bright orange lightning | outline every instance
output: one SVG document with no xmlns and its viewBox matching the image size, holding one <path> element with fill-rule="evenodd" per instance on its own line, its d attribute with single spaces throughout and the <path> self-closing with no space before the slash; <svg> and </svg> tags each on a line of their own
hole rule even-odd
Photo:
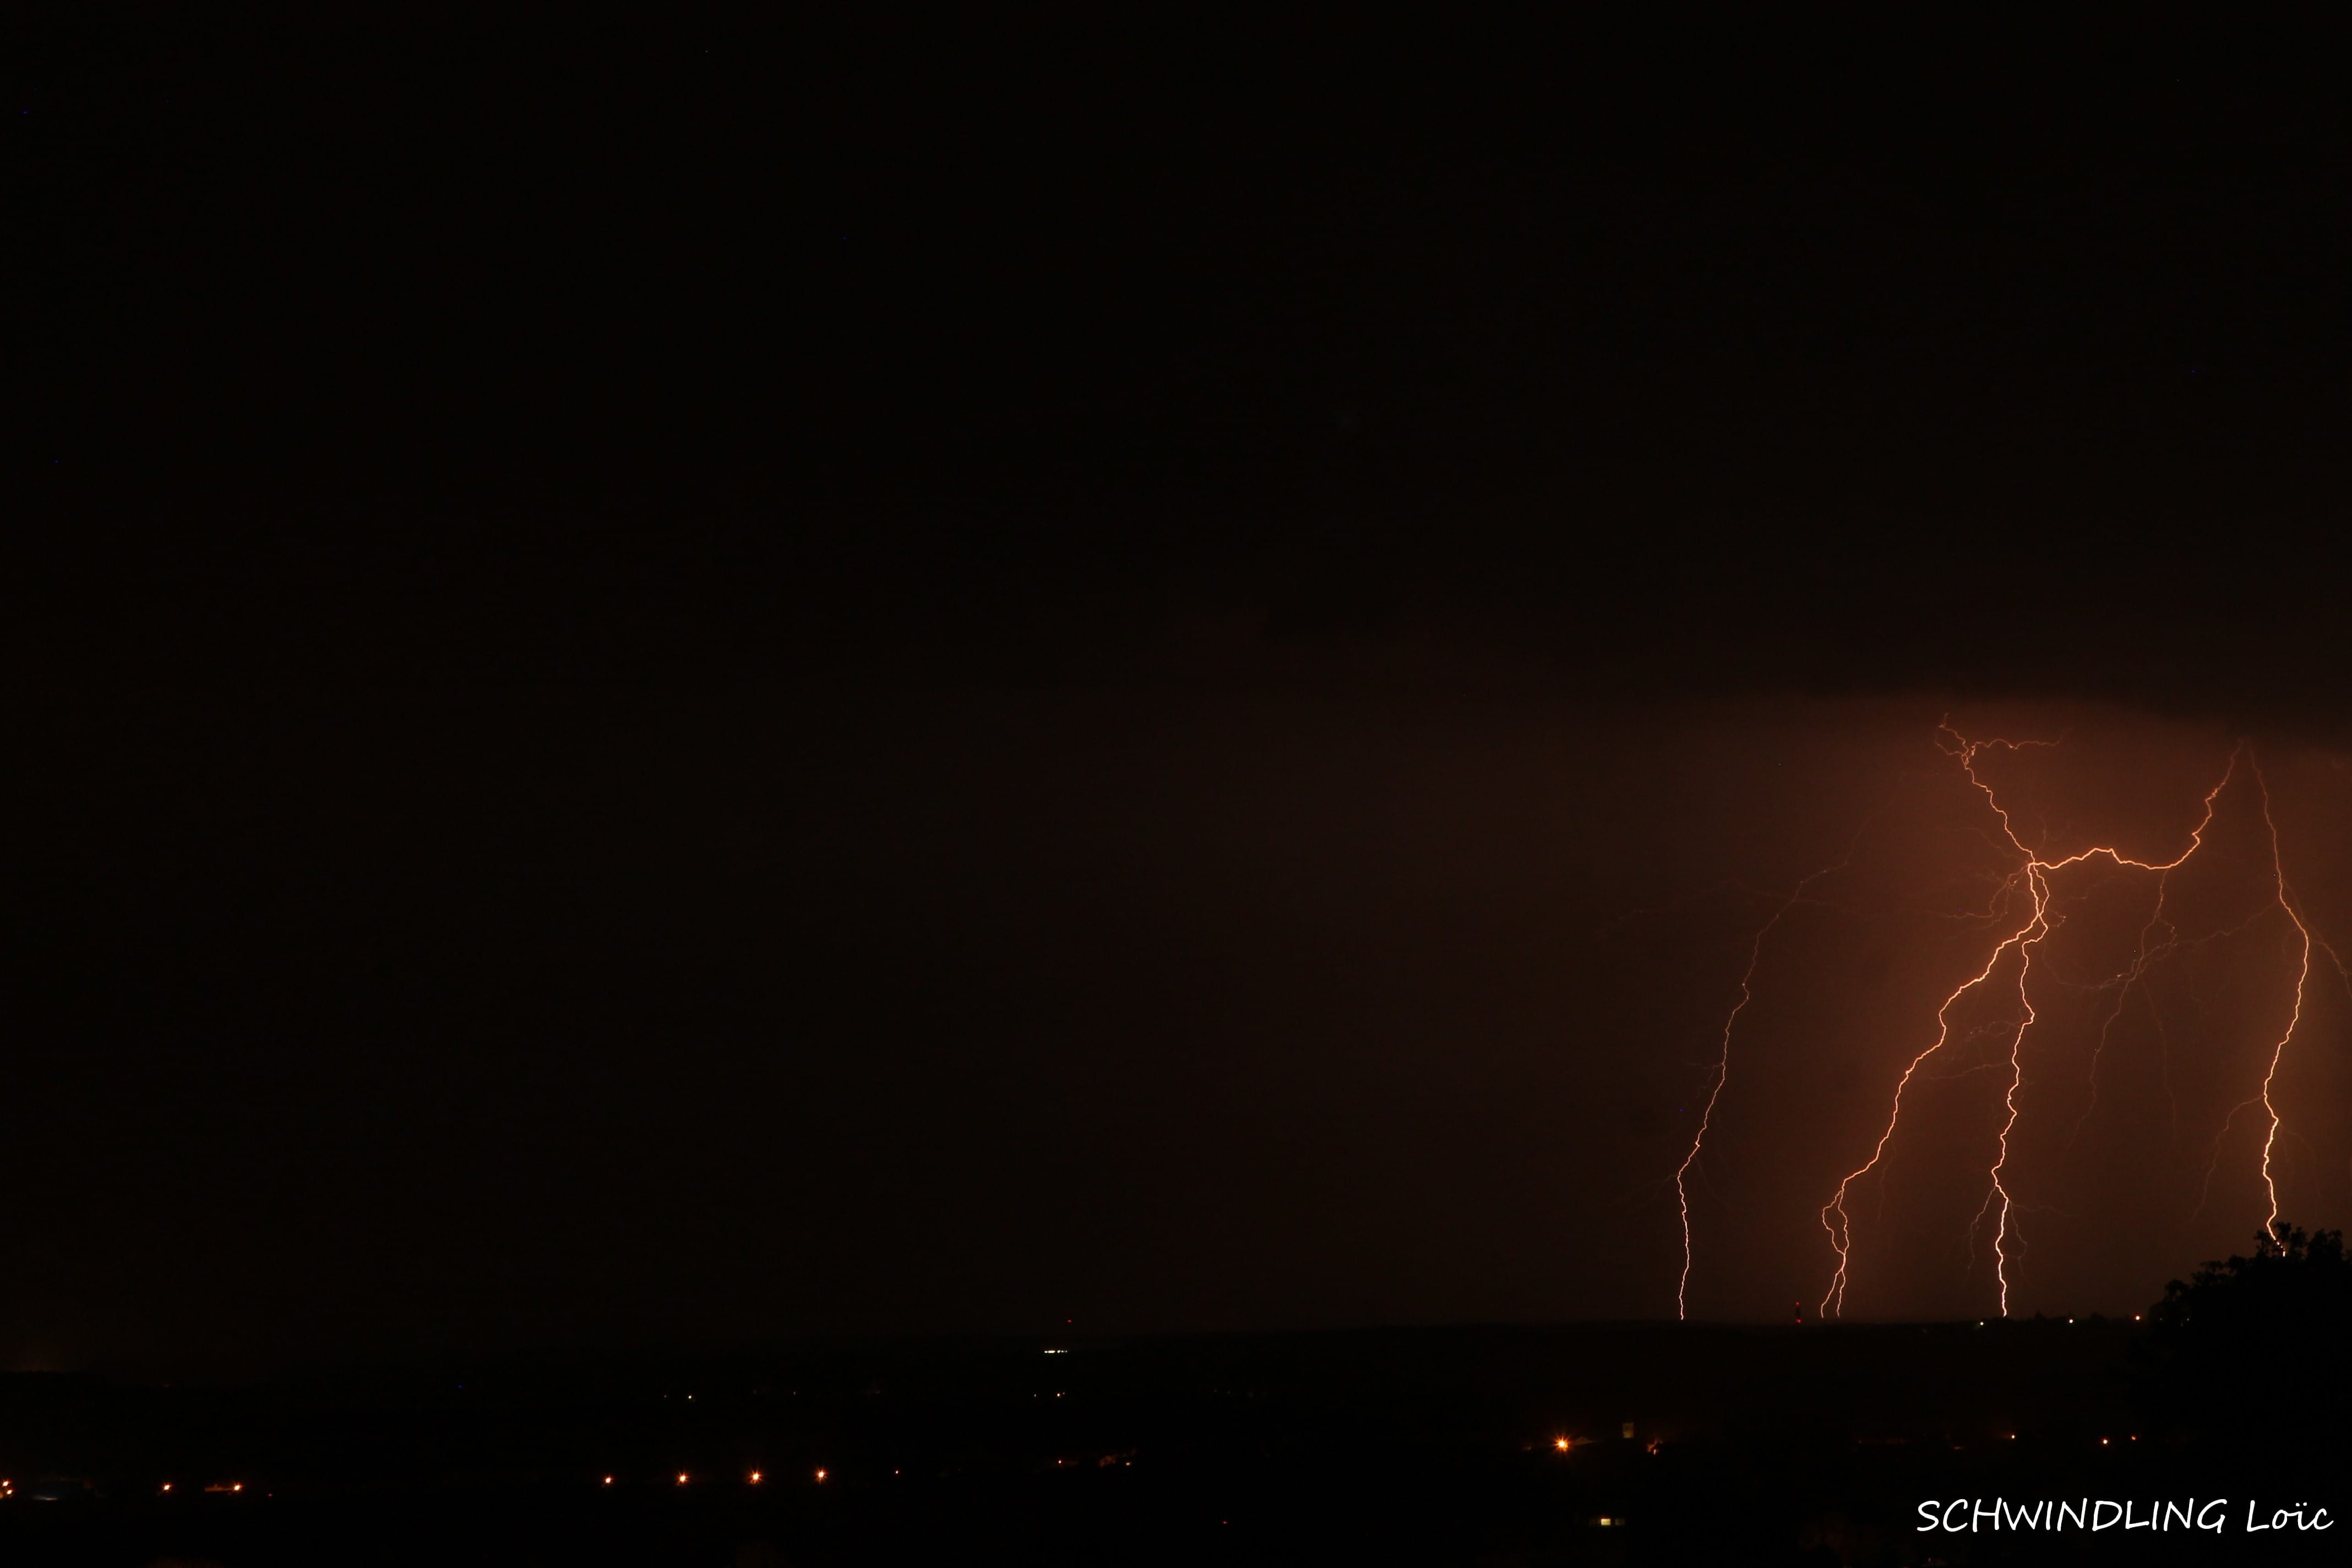
<svg viewBox="0 0 2352 1568">
<path fill-rule="evenodd" d="M 2012 1199 L 2003 1177 L 2009 1152 L 2009 1139 L 2018 1119 L 2017 1094 L 2022 1080 L 2022 1046 L 2026 1033 L 2037 1017 L 2030 999 L 2027 984 L 2033 951 L 2053 928 L 2047 915 L 2050 892 L 2046 878 L 2029 865 L 2028 886 L 2034 910 L 2028 934 L 2019 942 L 2018 998 L 2021 1016 L 2010 1047 L 2011 1078 L 2002 1096 L 2006 1117 L 1999 1134 L 1999 1153 L 1990 1170 L 1987 1207 L 1998 1200 L 1999 1218 L 1994 1243 L 2000 1314 L 2006 1318 L 2008 1289 L 2006 1248 Z"/>
<path fill-rule="evenodd" d="M 2000 1314 L 2008 1314 L 2010 1243 L 2013 1199 L 2005 1178 L 2011 1133 L 2018 1121 L 2025 1036 L 2037 1017 L 2029 994 L 2034 949 L 2056 926 L 2050 913 L 2051 874 L 2102 856 L 2117 866 L 2159 873 L 2158 910 L 2143 931 L 2141 957 L 2128 975 L 2135 980 L 2148 960 L 2145 937 L 2161 917 L 2166 876 L 2201 848 L 2220 796 L 2235 774 L 2241 756 L 2252 761 L 2244 743 L 2234 749 L 2222 776 L 2204 796 L 2202 817 L 2189 836 L 2188 847 L 2170 862 L 2136 860 L 2111 846 L 2095 846 L 2062 858 L 2047 859 L 2018 837 L 2011 815 L 1976 769 L 1978 754 L 1988 748 L 2053 747 L 2058 742 L 1970 740 L 1946 722 L 1938 727 L 1937 746 L 1955 758 L 2000 822 L 2003 836 L 2022 861 L 1999 886 L 1990 912 L 1995 919 L 2024 892 L 2025 916 L 1998 943 L 1981 968 L 1949 994 L 1938 1008 L 1937 1037 L 1907 1063 L 1895 1086 L 1889 1116 L 1866 1161 L 1845 1176 L 1820 1215 L 1838 1261 L 1819 1311 L 1828 1317 L 1841 1314 L 1850 1275 L 1853 1224 L 1845 1204 L 1854 1184 L 1880 1165 L 1899 1122 L 1905 1091 L 1920 1067 L 1950 1043 L 1952 1007 L 1990 979 L 2013 949 L 2018 955 L 2017 989 L 2021 1016 L 2010 1047 L 2011 1077 L 2002 1099 L 2006 1116 L 1999 1135 L 1999 1152 L 1988 1173 L 1990 1189 L 1979 1216 L 1998 1205 L 1994 1248 Z M 2286 900 L 2283 873 L 2276 879 L 2281 903 L 2305 934 L 2305 971 L 2308 970 L 2310 937 Z M 2273 1057 L 2273 1077 L 2286 1041 L 2284 1037 Z M 2267 789 L 2263 789 L 2264 820 L 2269 821 Z M 2273 1110 L 2272 1136 L 2274 1140 L 2279 1119 Z M 2302 982 L 2298 981 L 2296 1011 L 2299 1018 Z M 2266 1077 L 2263 1102 L 2270 1109 Z M 2277 837 L 2273 827 L 2274 866 Z"/>
<path fill-rule="evenodd" d="M 1822 1222 L 1828 1231 L 1838 1259 L 1830 1288 L 1817 1311 L 1825 1317 L 1841 1314 L 1850 1260 L 1851 1219 L 1843 1205 L 1853 1184 L 1879 1164 L 1899 1121 L 1904 1093 L 1919 1067 L 1943 1048 L 1950 1037 L 1949 1012 L 1961 997 L 1987 979 L 2011 948 L 2024 940 L 2030 921 L 1998 945 L 1983 968 L 1948 996 L 1937 1012 L 1938 1029 L 1935 1040 L 1908 1063 L 1897 1080 L 1888 1120 L 1866 1162 L 1842 1180 L 1835 1196 L 1822 1209 Z M 2004 883 L 2004 893 L 2014 884 Z"/>
<path fill-rule="evenodd" d="M 2309 975 L 2314 940 L 2311 932 L 2292 902 L 2285 883 L 2277 827 L 2272 813 L 2267 783 L 2257 763 L 2253 770 L 2260 789 L 2263 813 L 2272 848 L 2274 896 L 2294 927 L 2302 943 L 2292 1013 L 2286 1029 L 2274 1047 L 2259 1097 L 2270 1121 L 2263 1152 L 2261 1167 L 2270 1206 L 2264 1226 L 2265 1235 L 2273 1234 L 2279 1220 L 2279 1202 L 2272 1165 L 2273 1149 L 2282 1120 L 2272 1100 L 2273 1086 L 2286 1047 L 2301 1020 L 2305 990 Z"/>
</svg>

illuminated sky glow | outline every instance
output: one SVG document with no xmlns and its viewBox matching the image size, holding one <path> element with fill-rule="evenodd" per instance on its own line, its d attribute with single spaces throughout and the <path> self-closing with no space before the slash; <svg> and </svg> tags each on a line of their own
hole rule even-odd
<svg viewBox="0 0 2352 1568">
<path fill-rule="evenodd" d="M 1979 998 L 2003 998 L 1991 1021 L 1974 1024 L 1966 1039 L 1997 1041 L 1992 1057 L 1960 1071 L 1990 1070 L 2000 1086 L 1979 1203 L 1965 1226 L 1966 1252 L 1990 1260 L 1990 1310 L 2007 1317 L 2027 1250 L 2024 1205 L 2011 1167 L 2021 1118 L 2049 1068 L 2037 1067 L 2037 994 L 2053 984 L 2109 998 L 2088 1057 L 2085 1099 L 2064 1145 L 2069 1152 L 2097 1110 L 2101 1066 L 2127 1003 L 2140 995 L 2159 1031 L 2164 1020 L 2146 984 L 2152 972 L 2184 948 L 2263 934 L 2265 924 L 2292 931 L 2293 975 L 2280 976 L 2268 1007 L 2275 1016 L 2251 1092 L 2222 1113 L 2208 1153 L 2197 1213 L 2207 1207 L 2229 1136 L 2242 1114 L 2259 1109 L 2263 1138 L 2250 1158 L 2260 1182 L 2263 1230 L 2289 1216 L 2281 1190 L 2281 1140 L 2293 1135 L 2282 1078 L 2304 1025 L 2315 949 L 2326 952 L 2352 994 L 2352 976 L 2307 921 L 2293 893 L 2269 783 L 2249 741 L 2233 743 L 2168 858 L 2126 851 L 2117 841 L 2089 841 L 2038 820 L 2029 840 L 1997 782 L 1979 770 L 1988 759 L 2041 752 L 2044 765 L 2063 765 L 2064 740 L 1970 738 L 1946 720 L 1936 731 L 1937 746 L 1958 766 L 1991 824 L 1988 840 L 2012 858 L 1973 918 L 1996 939 L 1977 967 L 1946 994 L 1934 1012 L 1934 1035 L 1895 1073 L 1877 1134 L 1820 1210 L 1832 1264 L 1816 1310 L 1824 1318 L 1844 1314 L 1862 1241 L 1853 1204 L 1884 1172 L 1906 1130 L 1906 1095 L 1920 1074 L 1956 1046 L 1955 1011 Z M 2058 908 L 2068 876 L 2094 864 L 2148 875 L 2150 903 L 2126 963 L 2093 986 L 2045 978 L 2036 963 L 2069 919 Z M 2248 796 L 2260 821 L 2266 902 L 2224 928 L 2186 937 L 2168 912 L 2173 877 L 2203 850 L 2222 802 L 2234 790 Z M 1729 1078 L 1738 1025 L 1754 1002 L 1768 939 L 1817 885 L 1852 862 L 1847 858 L 1806 876 L 1752 935 L 1736 998 L 1724 1016 L 1712 1082 L 1695 1134 L 1674 1174 L 1684 1249 L 1676 1289 L 1676 1315 L 1688 1317 L 1691 1276 L 1699 1250 L 1693 1226 L 1690 1186 Z M 2162 1076 L 2176 1140 L 2181 1110 L 2172 1088 L 2168 1047 Z"/>
</svg>

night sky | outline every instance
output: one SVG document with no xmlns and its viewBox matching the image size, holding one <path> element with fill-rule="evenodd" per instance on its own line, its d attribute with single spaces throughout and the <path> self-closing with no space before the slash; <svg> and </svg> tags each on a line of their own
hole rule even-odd
<svg viewBox="0 0 2352 1568">
<path fill-rule="evenodd" d="M 1696 1194 L 1693 1315 L 1770 1321 L 1818 1301 L 1832 1259 L 1815 1212 L 1875 1137 L 1895 1078 L 1996 940 L 1979 918 L 2009 863 L 1937 728 L 2065 742 L 1988 765 L 2040 843 L 2174 858 L 2242 738 L 2263 766 L 2294 909 L 2352 954 L 2352 686 L 2337 554 L 2351 412 L 2352 134 L 2329 41 L 2188 15 L 2101 37 L 1723 30 L 1716 18 L 1507 36 L 1447 21 L 877 17 L 797 31 L 678 6 L 636 23 L 524 29 L 418 14 L 236 25 L 165 8 L 15 22 L 1 51 L 7 656 L 0 1364 L 215 1369 L 460 1348 L 763 1344 L 813 1332 L 1138 1331 L 1672 1316 L 1681 1255 L 1675 1184 L 1755 933 L 1801 878 L 1843 860 L 1767 938 Z M 2025 1251 L 2012 1310 L 2130 1311 L 2263 1221 L 2259 1129 L 2233 1121 L 2285 1016 L 2296 964 L 2246 771 L 2166 898 L 2189 946 L 2118 1010 L 2089 1100 L 2101 1011 L 2154 906 L 2147 873 L 2066 872 L 2018 1145 Z M 1977 1318 L 1990 1310 L 1990 1257 L 1968 1240 L 2000 1099 L 1996 1045 L 1971 1022 L 1859 1215 L 1852 1316 Z M 2340 1225 L 2352 1197 L 2352 990 L 2320 955 L 2281 1084 L 2286 1217 Z"/>
</svg>

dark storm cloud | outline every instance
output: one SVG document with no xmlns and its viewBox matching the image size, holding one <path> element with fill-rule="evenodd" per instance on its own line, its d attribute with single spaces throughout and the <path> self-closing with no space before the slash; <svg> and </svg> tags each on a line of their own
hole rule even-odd
<svg viewBox="0 0 2352 1568">
<path fill-rule="evenodd" d="M 352 22 L 314 31 L 62 28 L 28 51 L 8 165 L 26 213 L 27 303 L 9 329 L 44 375 L 16 383 L 26 565 L 155 581 L 102 635 L 244 658 L 274 620 L 339 663 L 523 671 L 699 658 L 713 667 L 849 639 L 862 661 L 1090 666 L 1157 602 L 1205 593 L 1288 634 L 1445 623 L 1450 634 L 1546 644 L 1604 680 L 1671 689 L 1934 686 L 2093 693 L 2261 717 L 2333 710 L 2326 537 L 2341 502 L 2345 131 L 2310 51 L 2246 31 L 2183 54 L 2109 39 L 2091 50 L 1777 31 L 1660 39 L 1167 27 L 772 33 L 692 14 L 626 33 L 466 34 Z"/>
<path fill-rule="evenodd" d="M 1724 778 L 1654 722 L 1628 747 L 1591 729 L 1611 717 L 1367 693 L 1312 677 L 1234 691 L 943 691 L 888 706 L 759 688 L 178 698 L 43 726 L 49 772 L 17 784 L 9 964 L 26 1041 L 8 1104 L 10 1184 L 44 1194 L 16 1228 L 16 1335 L 87 1355 L 289 1354 L 376 1343 L 641 1335 L 738 1339 L 819 1328 L 1038 1327 L 1068 1316 L 1118 1328 L 1645 1310 L 1649 1280 L 1615 1264 L 1672 1112 L 1637 1058 L 1593 1041 L 1592 933 L 1622 901 L 1719 882 Z M 158 1272 L 210 1281 L 158 1318 L 137 1282 Z M 1642 858 L 1667 817 L 1706 823 L 1655 866 Z M 1796 802 L 1791 830 L 1809 844 L 1843 814 Z"/>
<path fill-rule="evenodd" d="M 29 763 L 12 775 L 9 963 L 29 1030 L 0 1152 L 28 1205 L 11 1246 L 17 1343 L 169 1358 L 400 1340 L 757 1336 L 815 1327 L 1128 1326 L 1656 1312 L 1673 1260 L 1658 1197 L 1756 900 L 1826 861 L 1889 795 L 1950 784 L 1928 738 L 1946 706 L 2014 697 L 2055 726 L 2092 699 L 2178 718 L 2183 755 L 2236 730 L 2340 743 L 2349 701 L 2324 536 L 2341 498 L 2345 139 L 2317 55 L 2244 35 L 2176 60 L 2110 43 L 2072 58 L 1796 36 L 1639 42 L 1167 29 L 769 35 L 688 15 L 621 34 L 68 27 L 35 41 L 5 152 L 24 278 L 8 426 L 21 510 L 8 628 Z M 1724 1310 L 1779 1310 L 1777 1264 L 1721 1275 Z M 1726 1171 L 1769 1163 L 1772 1115 L 1731 1123 Z M 1846 1015 L 1858 1064 L 1916 1019 Z M 1875 998 L 1921 960 L 1868 952 Z M 2333 810 L 2315 762 L 2300 822 Z M 213 1282 L 162 1309 L 156 1279 Z"/>
</svg>

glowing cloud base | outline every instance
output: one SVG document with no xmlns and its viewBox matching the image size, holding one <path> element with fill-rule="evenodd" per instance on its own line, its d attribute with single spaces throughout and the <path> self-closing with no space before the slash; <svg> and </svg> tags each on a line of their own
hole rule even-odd
<svg viewBox="0 0 2352 1568">
<path fill-rule="evenodd" d="M 2052 912 L 2053 879 L 2093 860 L 2147 873 L 2154 880 L 2155 902 L 2133 958 L 2113 987 L 2115 1001 L 2099 1036 L 2099 1052 L 2129 995 L 2154 963 L 2175 950 L 2180 941 L 2166 912 L 2171 874 L 2200 854 L 2225 792 L 2252 785 L 2268 837 L 2270 902 L 2254 919 L 2275 908 L 2292 926 L 2300 952 L 2286 1024 L 2271 1046 L 2258 1092 L 2231 1110 L 2222 1130 L 2257 1105 L 2267 1122 L 2259 1166 L 2268 1204 L 2265 1230 L 2280 1220 L 2280 1202 L 2273 1162 L 2283 1118 L 2273 1091 L 2301 1023 L 2315 947 L 2326 948 L 2299 909 L 2285 877 L 2267 782 L 2250 744 L 2241 742 L 2203 798 L 2201 816 L 2187 830 L 2179 854 L 2164 860 L 2138 859 L 2106 843 L 2053 858 L 2025 842 L 1996 789 L 1978 771 L 1984 752 L 2053 748 L 2059 742 L 1969 738 L 1946 721 L 1937 729 L 1937 747 L 1956 762 L 1998 823 L 1997 845 L 2015 860 L 2000 880 L 1983 916 L 2000 934 L 1980 966 L 1942 999 L 1932 1039 L 1909 1058 L 1894 1084 L 1887 1116 L 1865 1158 L 1844 1175 L 1819 1213 L 1834 1265 L 1816 1311 L 1824 1318 L 1843 1315 L 1856 1242 L 1850 1201 L 1858 1184 L 1880 1169 L 1903 1121 L 1906 1092 L 1925 1066 L 1953 1044 L 1953 1011 L 1963 1000 L 1992 987 L 2013 988 L 2017 1016 L 2006 1033 L 2006 1080 L 1996 1153 L 1985 1173 L 1986 1195 L 1969 1229 L 1972 1240 L 1989 1219 L 1999 1312 L 2009 1315 L 2017 1203 L 2009 1180 L 2011 1145 L 2026 1085 L 2026 1042 L 2038 1018 L 2032 996 L 2036 952 L 2061 922 Z M 1850 864 L 1848 858 L 1800 879 L 1751 936 L 1737 999 L 1722 1024 L 1711 1082 L 1696 1132 L 1675 1173 L 1684 1251 L 1676 1291 L 1677 1317 L 1687 1317 L 1689 1282 L 1696 1254 L 1688 1180 L 1703 1152 L 1731 1071 L 1734 1035 L 1751 1002 L 1768 939 L 1820 884 Z"/>
</svg>

